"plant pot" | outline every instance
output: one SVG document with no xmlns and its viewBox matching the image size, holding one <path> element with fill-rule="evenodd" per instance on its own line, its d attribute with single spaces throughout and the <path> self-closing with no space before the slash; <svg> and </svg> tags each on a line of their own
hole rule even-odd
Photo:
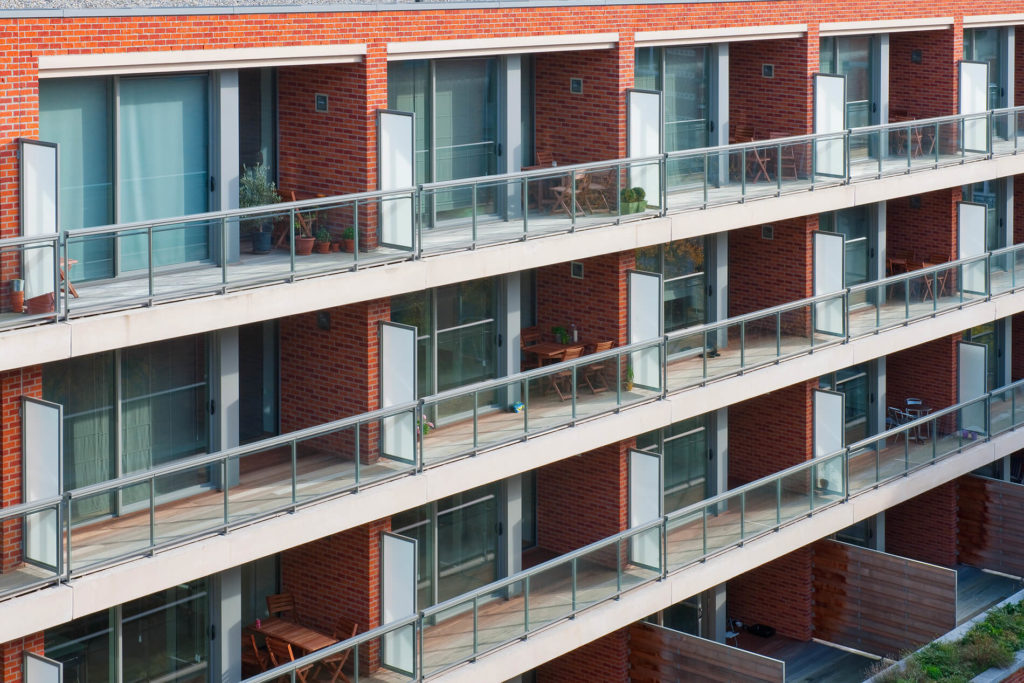
<svg viewBox="0 0 1024 683">
<path fill-rule="evenodd" d="M 330 253 L 331 247 L 331 242 L 323 242 L 317 241 L 314 246 L 314 251 L 319 254 L 325 254 Z"/>
<path fill-rule="evenodd" d="M 295 236 L 295 251 L 296 255 L 309 255 L 311 254 L 316 241 L 314 237 Z"/>
<path fill-rule="evenodd" d="M 333 252 L 340 252 L 342 247 L 341 243 L 337 241 L 333 241 L 330 245 L 330 251 Z"/>
<path fill-rule="evenodd" d="M 355 249 L 355 243 L 354 239 L 343 239 L 343 251 L 353 253 Z"/>
<path fill-rule="evenodd" d="M 270 252 L 272 247 L 271 241 L 272 233 L 268 231 L 266 232 L 261 231 L 252 233 L 252 242 L 253 252 L 259 254 L 265 254 Z"/>
<path fill-rule="evenodd" d="M 24 292 L 21 290 L 15 291 L 11 290 L 9 298 L 9 304 L 12 312 L 17 313 L 22 313 L 24 309 Z"/>
<path fill-rule="evenodd" d="M 647 201 L 639 201 L 637 202 L 624 202 L 620 203 L 622 215 L 643 212 L 647 207 Z"/>
</svg>

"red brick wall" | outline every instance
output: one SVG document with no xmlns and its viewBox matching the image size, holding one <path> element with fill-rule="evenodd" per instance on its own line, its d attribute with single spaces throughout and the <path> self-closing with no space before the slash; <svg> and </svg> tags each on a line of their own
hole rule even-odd
<svg viewBox="0 0 1024 683">
<path fill-rule="evenodd" d="M 602 447 L 575 457 L 560 461 L 536 470 L 537 504 L 537 532 L 538 546 L 558 554 L 563 554 L 610 536 L 628 528 L 628 450 L 636 444 L 633 439 Z"/>
<path fill-rule="evenodd" d="M 812 232 L 818 228 L 817 214 L 773 223 L 774 235 L 772 240 L 762 239 L 762 225 L 733 230 L 729 234 L 729 316 L 735 316 L 808 297 L 813 294 L 813 263 Z"/>
<path fill-rule="evenodd" d="M 1012 317 L 1009 324 L 1013 333 L 1011 336 L 1012 340 L 1011 355 L 1011 381 L 1015 381 L 1024 377 L 1024 314 L 1017 314 Z"/>
<path fill-rule="evenodd" d="M 915 196 L 920 200 L 920 208 L 911 208 L 909 196 L 887 201 L 886 208 L 886 248 L 888 256 L 908 257 L 916 261 L 931 261 L 943 262 L 957 259 L 957 202 L 961 200 L 961 189 L 957 188 L 942 190 Z"/>
<path fill-rule="evenodd" d="M 542 665 L 536 669 L 536 683 L 577 683 L 581 681 L 629 681 L 629 653 L 628 628 L 618 630 Z"/>
<path fill-rule="evenodd" d="M 812 392 L 817 386 L 817 380 L 811 380 L 729 406 L 729 476 L 730 488 L 771 475 L 784 469 L 813 458 L 813 421 Z"/>
<path fill-rule="evenodd" d="M 330 634 L 340 618 L 357 623 L 360 634 L 381 624 L 380 605 L 380 534 L 390 530 L 390 519 L 383 519 L 342 532 L 286 551 L 281 554 L 281 590 L 295 595 L 297 614 L 303 623 Z M 375 663 L 378 655 L 375 643 L 371 645 L 368 661 Z"/>
<path fill-rule="evenodd" d="M 535 58 L 535 149 L 550 152 L 560 165 L 614 159 L 620 156 L 620 133 L 624 116 L 624 90 L 632 84 L 633 51 L 620 49 L 539 54 Z M 569 87 L 571 78 L 583 78 L 583 94 L 572 94 Z M 622 85 L 623 70 L 619 70 L 620 62 L 629 59 L 629 83 Z M 585 127 L 588 134 L 580 134 Z"/>
<path fill-rule="evenodd" d="M 280 319 L 281 371 L 281 422 L 284 433 L 376 409 L 379 405 L 378 350 L 378 322 L 390 320 L 390 301 L 385 298 L 326 310 L 331 320 L 330 330 L 322 330 L 317 326 L 317 313 L 302 314 Z"/>
<path fill-rule="evenodd" d="M 817 40 L 811 52 L 806 37 L 797 39 L 738 42 L 729 44 L 729 100 L 730 130 L 733 134 L 739 126 L 755 133 L 757 138 L 768 138 L 773 133 L 789 136 L 812 133 L 813 123 L 812 91 L 810 74 L 817 70 Z M 774 76 L 769 79 L 762 76 L 762 64 L 773 64 Z"/>
<path fill-rule="evenodd" d="M 44 634 L 40 632 L 0 644 L 0 683 L 20 683 L 23 679 L 23 653 L 27 651 L 40 655 L 44 655 Z"/>
<path fill-rule="evenodd" d="M 962 53 L 962 31 L 943 30 L 939 31 L 896 33 L 889 34 L 890 65 L 889 76 L 890 113 L 894 109 L 901 109 L 910 113 L 914 119 L 951 115 L 958 112 L 958 98 L 956 89 L 952 85 L 957 77 L 957 61 Z M 922 60 L 920 64 L 911 63 L 911 53 L 914 49 L 922 52 Z"/>
<path fill-rule="evenodd" d="M 889 509 L 885 512 L 885 548 L 886 552 L 925 562 L 951 567 L 957 563 L 958 514 L 957 491 L 957 481 L 952 481 Z"/>
<path fill-rule="evenodd" d="M 920 398 L 926 406 L 936 410 L 955 404 L 957 397 L 957 346 L 960 336 L 954 335 L 925 343 L 909 349 L 888 355 L 886 365 L 886 405 L 903 408 L 907 397 Z M 940 427 L 943 432 L 951 431 L 953 420 L 943 421 Z"/>
<path fill-rule="evenodd" d="M 21 401 L 22 396 L 42 398 L 42 369 L 40 365 L 0 373 L 0 508 L 22 503 L 22 464 Z M 21 563 L 21 520 L 10 520 L 0 525 L 0 573 Z"/>
<path fill-rule="evenodd" d="M 730 580 L 727 584 L 727 613 L 730 619 L 737 619 L 744 624 L 762 623 L 774 627 L 779 634 L 807 642 L 813 637 L 813 550 L 809 545 Z"/>
<path fill-rule="evenodd" d="M 1014 176 L 1013 195 L 1013 244 L 1019 244 L 1024 242 L 1024 176 Z M 1024 73 L 1021 73 L 1021 78 L 1024 78 Z"/>
<path fill-rule="evenodd" d="M 635 268 L 635 252 L 629 251 L 610 254 L 583 260 L 585 278 L 577 279 L 570 277 L 570 266 L 568 262 L 537 269 L 536 274 L 537 304 L 537 320 L 546 338 L 550 338 L 550 331 L 553 326 L 564 326 L 568 330 L 571 323 L 577 324 L 581 337 L 590 340 L 615 340 L 618 345 L 626 344 L 628 339 L 628 270 Z"/>
</svg>

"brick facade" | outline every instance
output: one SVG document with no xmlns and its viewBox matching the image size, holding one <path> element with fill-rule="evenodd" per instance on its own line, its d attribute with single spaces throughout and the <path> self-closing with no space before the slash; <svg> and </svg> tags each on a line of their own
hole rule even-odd
<svg viewBox="0 0 1024 683">
<path fill-rule="evenodd" d="M 632 439 L 612 444 L 541 468 L 536 470 L 537 530 L 537 541 L 540 548 L 559 554 L 563 554 L 628 529 L 628 451 L 636 444 Z"/>
<path fill-rule="evenodd" d="M 547 338 L 553 326 L 564 326 L 568 330 L 570 324 L 575 323 L 582 338 L 593 341 L 614 340 L 619 346 L 628 342 L 628 270 L 635 268 L 635 253 L 631 251 L 610 254 L 583 260 L 584 279 L 571 278 L 569 262 L 537 269 L 536 274 L 537 306 L 537 322 Z"/>
<path fill-rule="evenodd" d="M 599 639 L 538 667 L 536 671 L 536 683 L 577 683 L 581 681 L 629 681 L 629 644 L 628 629 L 619 629 Z"/>
<path fill-rule="evenodd" d="M 897 120 L 903 117 L 893 116 L 893 112 L 901 110 L 915 119 L 952 115 L 958 113 L 958 99 L 956 89 L 949 84 L 955 83 L 958 76 L 956 63 L 962 54 L 962 32 L 946 31 L 913 32 L 889 34 L 889 102 L 890 120 Z M 915 51 L 921 51 L 921 63 L 914 63 L 910 58 Z"/>
<path fill-rule="evenodd" d="M 381 625 L 380 604 L 380 538 L 382 533 L 391 530 L 390 519 L 384 519 L 360 526 L 283 552 L 280 556 L 281 590 L 295 595 L 297 614 L 303 623 L 326 633 L 332 633 L 341 618 L 356 623 L 360 634 Z M 363 665 L 376 666 L 378 655 L 377 642 L 372 642 L 363 657 Z"/>
<path fill-rule="evenodd" d="M 44 635 L 40 632 L 11 641 L 0 644 L 0 683 L 23 683 L 23 668 L 24 652 L 30 652 L 40 655 L 44 655 Z"/>
<path fill-rule="evenodd" d="M 730 134 L 733 138 L 737 130 L 745 129 L 761 139 L 773 137 L 809 134 L 813 129 L 812 83 L 811 76 L 817 69 L 817 42 L 812 47 L 805 36 L 797 39 L 738 42 L 729 44 L 729 116 Z M 773 77 L 764 78 L 761 67 L 770 63 L 774 68 Z"/>
<path fill-rule="evenodd" d="M 951 568 L 957 564 L 958 550 L 957 546 L 958 528 L 957 481 L 954 480 L 889 509 L 885 512 L 885 552 Z"/>
<path fill-rule="evenodd" d="M 730 488 L 768 476 L 813 458 L 813 420 L 812 391 L 818 387 L 817 380 L 810 380 L 729 406 L 728 436 L 729 448 L 729 478 Z"/>
<path fill-rule="evenodd" d="M 727 612 L 729 618 L 738 620 L 745 624 L 761 623 L 774 627 L 779 634 L 807 642 L 813 637 L 813 548 L 807 546 L 748 572 L 727 582 Z"/>
<path fill-rule="evenodd" d="M 888 257 L 905 257 L 917 262 L 930 261 L 939 263 L 957 259 L 957 204 L 961 199 L 961 188 L 952 188 L 910 197 L 903 197 L 888 201 L 886 207 L 886 248 Z M 911 205 L 912 201 L 921 203 L 916 209 Z"/>
<path fill-rule="evenodd" d="M 959 334 L 925 343 L 910 349 L 887 355 L 885 405 L 903 408 L 907 398 L 919 398 L 925 406 L 937 410 L 955 404 L 957 400 L 957 345 Z M 940 428 L 944 433 L 953 430 L 953 420 L 941 420 Z"/>
<path fill-rule="evenodd" d="M 22 503 L 22 431 L 21 401 L 23 396 L 42 398 L 42 366 L 32 366 L 16 370 L 0 373 L 0 476 L 0 508 Z M 21 520 L 13 519 L 0 524 L 0 573 L 22 563 L 21 532 Z"/>
<path fill-rule="evenodd" d="M 818 217 L 814 215 L 773 222 L 773 238 L 763 239 L 761 224 L 729 232 L 729 313 L 730 317 L 809 297 L 813 295 L 813 257 L 812 232 L 818 228 Z"/>
</svg>

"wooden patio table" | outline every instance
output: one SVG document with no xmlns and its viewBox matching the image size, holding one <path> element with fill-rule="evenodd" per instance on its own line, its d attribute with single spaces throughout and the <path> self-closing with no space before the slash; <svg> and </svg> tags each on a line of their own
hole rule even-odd
<svg viewBox="0 0 1024 683">
<path fill-rule="evenodd" d="M 253 632 L 281 640 L 308 653 L 330 646 L 340 641 L 332 637 L 300 624 L 278 617 L 269 617 L 260 621 L 260 628 L 254 623 L 248 626 Z"/>
</svg>

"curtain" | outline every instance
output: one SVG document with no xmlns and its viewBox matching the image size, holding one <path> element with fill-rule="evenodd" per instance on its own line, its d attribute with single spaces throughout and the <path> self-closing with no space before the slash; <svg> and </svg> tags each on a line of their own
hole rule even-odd
<svg viewBox="0 0 1024 683">
<path fill-rule="evenodd" d="M 119 110 L 118 153 L 120 223 L 205 212 L 208 208 L 209 150 L 208 84 L 206 75 L 121 79 L 119 90 Z M 154 265 L 159 266 L 209 258 L 208 227 L 191 225 L 167 227 L 154 235 Z M 147 240 L 146 235 L 134 235 L 121 238 L 121 270 L 147 268 Z"/>
</svg>

